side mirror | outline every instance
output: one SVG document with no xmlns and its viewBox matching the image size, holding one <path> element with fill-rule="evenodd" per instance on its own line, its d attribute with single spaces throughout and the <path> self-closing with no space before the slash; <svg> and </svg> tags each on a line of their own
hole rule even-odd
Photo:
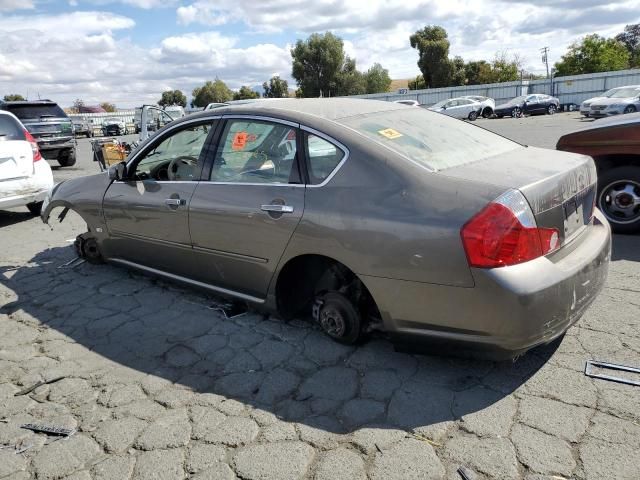
<svg viewBox="0 0 640 480">
<path fill-rule="evenodd" d="M 110 180 L 115 181 L 124 179 L 126 176 L 126 162 L 120 162 L 120 163 L 113 165 L 108 168 L 108 175 Z"/>
</svg>

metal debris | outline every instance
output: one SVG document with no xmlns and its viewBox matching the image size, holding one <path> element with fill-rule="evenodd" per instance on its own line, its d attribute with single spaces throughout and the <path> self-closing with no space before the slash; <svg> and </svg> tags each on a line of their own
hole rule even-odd
<svg viewBox="0 0 640 480">
<path fill-rule="evenodd" d="M 65 376 L 60 376 L 54 378 L 50 380 L 40 381 L 33 385 L 18 392 L 13 395 L 16 396 L 20 396 L 25 395 L 32 392 L 33 391 L 43 385 L 51 384 L 63 379 L 67 377 Z"/>
<path fill-rule="evenodd" d="M 13 449 L 15 454 L 21 454 L 34 447 L 34 444 L 24 445 L 20 443 L 14 445 L 10 444 L 1 444 L 0 446 L 0 450 L 12 448 Z"/>
<path fill-rule="evenodd" d="M 21 428 L 33 431 L 37 433 L 44 433 L 48 435 L 60 436 L 67 437 L 74 435 L 77 431 L 74 429 L 52 425 L 23 424 Z"/>
<path fill-rule="evenodd" d="M 228 302 L 226 303 L 214 304 L 208 307 L 210 309 L 215 310 L 220 312 L 228 319 L 236 318 L 247 313 L 248 309 L 246 304 L 238 302 Z"/>
<path fill-rule="evenodd" d="M 591 360 L 588 360 L 585 365 L 585 369 L 584 374 L 590 377 L 621 383 L 634 386 L 640 386 L 640 380 L 636 381 L 604 374 L 600 374 L 594 373 L 593 368 L 594 367 L 605 369 L 623 371 L 638 374 L 640 374 L 640 368 L 631 367 L 623 365 Z"/>
<path fill-rule="evenodd" d="M 457 471 L 460 476 L 463 480 L 475 480 L 478 478 L 476 474 L 470 469 L 466 467 L 462 466 L 460 467 L 459 467 Z"/>
<path fill-rule="evenodd" d="M 75 258 L 57 267 L 58 269 L 65 268 L 72 268 L 77 266 L 85 262 L 85 260 L 79 257 L 75 257 Z"/>
</svg>

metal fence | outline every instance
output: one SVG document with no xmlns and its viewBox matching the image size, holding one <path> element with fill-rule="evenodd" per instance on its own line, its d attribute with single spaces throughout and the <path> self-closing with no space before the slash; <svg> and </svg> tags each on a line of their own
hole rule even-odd
<svg viewBox="0 0 640 480">
<path fill-rule="evenodd" d="M 84 119 L 88 120 L 93 129 L 93 133 L 97 136 L 102 134 L 101 126 L 106 118 L 115 118 L 122 119 L 125 123 L 128 131 L 133 132 L 134 128 L 134 120 L 135 110 L 127 110 L 125 111 L 97 113 L 87 113 L 69 114 L 68 116 L 73 119 L 76 118 Z"/>
<path fill-rule="evenodd" d="M 553 78 L 555 79 L 529 80 L 500 83 L 418 90 L 407 90 L 406 92 L 370 94 L 352 96 L 356 98 L 366 98 L 390 101 L 401 100 L 416 100 L 421 104 L 430 105 L 446 99 L 469 95 L 479 95 L 494 98 L 498 104 L 520 95 L 535 93 L 553 94 L 559 98 L 562 105 L 579 104 L 583 101 L 611 88 L 628 85 L 640 85 L 640 69 L 632 69 L 612 72 L 608 72 Z"/>
</svg>

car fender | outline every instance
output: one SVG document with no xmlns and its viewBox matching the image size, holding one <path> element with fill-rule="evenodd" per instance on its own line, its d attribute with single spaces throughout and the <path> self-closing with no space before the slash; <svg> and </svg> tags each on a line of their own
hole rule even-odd
<svg viewBox="0 0 640 480">
<path fill-rule="evenodd" d="M 41 220 L 48 225 L 52 210 L 59 208 L 63 209 L 58 218 L 61 222 L 70 208 L 84 219 L 90 231 L 105 231 L 102 210 L 102 201 L 105 193 L 111 181 L 106 173 L 93 175 L 71 179 L 58 183 L 52 187 L 45 198 L 41 212 Z"/>
</svg>

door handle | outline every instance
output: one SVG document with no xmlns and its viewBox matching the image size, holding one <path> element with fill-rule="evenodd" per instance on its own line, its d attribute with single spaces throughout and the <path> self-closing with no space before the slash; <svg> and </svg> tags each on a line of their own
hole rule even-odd
<svg viewBox="0 0 640 480">
<path fill-rule="evenodd" d="M 169 199 L 165 199 L 165 204 L 169 206 L 179 206 L 187 204 L 185 203 L 187 202 L 183 199 L 177 198 L 167 198 Z"/>
<path fill-rule="evenodd" d="M 264 211 L 268 212 L 285 213 L 293 213 L 294 211 L 294 207 L 289 205 L 270 204 L 266 204 L 261 206 L 261 210 Z"/>
</svg>

